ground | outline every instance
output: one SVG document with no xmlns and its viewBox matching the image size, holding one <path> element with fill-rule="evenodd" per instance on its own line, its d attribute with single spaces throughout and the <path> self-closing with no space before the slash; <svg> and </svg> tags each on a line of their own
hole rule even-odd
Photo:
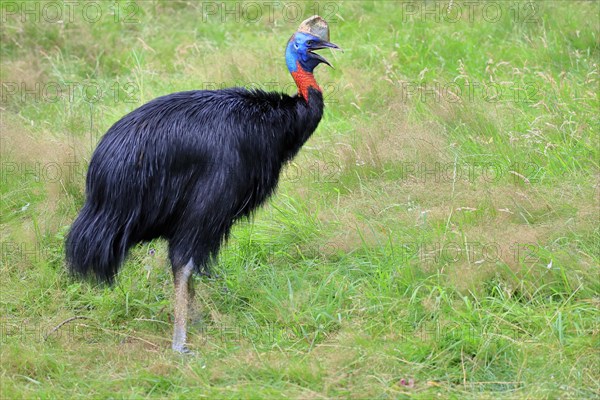
<svg viewBox="0 0 600 400">
<path fill-rule="evenodd" d="M 79 396 L 122 398 L 281 398 L 592 398 L 600 396 L 599 169 L 599 2 L 588 1 L 443 2 L 157 2 L 0 2 L 1 158 L 0 398 L 49 398 Z M 189 343 L 196 357 L 180 356 L 170 350 L 173 290 L 165 243 L 159 240 L 134 247 L 113 288 L 74 280 L 64 269 L 64 237 L 84 200 L 85 171 L 95 144 L 114 121 L 154 97 L 181 90 L 245 86 L 295 93 L 283 56 L 286 41 L 304 18 L 317 13 L 329 21 L 332 39 L 345 53 L 322 53 L 336 68 L 319 67 L 315 74 L 326 95 L 326 111 L 318 130 L 284 172 L 277 195 L 251 220 L 237 225 L 210 278 L 196 278 L 197 293 Z"/>
</svg>

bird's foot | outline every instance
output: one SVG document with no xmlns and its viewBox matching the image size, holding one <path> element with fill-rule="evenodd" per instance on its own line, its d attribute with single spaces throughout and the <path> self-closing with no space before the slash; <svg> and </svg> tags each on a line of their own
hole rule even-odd
<svg viewBox="0 0 600 400">
<path fill-rule="evenodd" d="M 190 350 L 185 344 L 181 345 L 177 345 L 173 344 L 172 349 L 174 351 L 177 353 L 188 356 L 194 356 L 197 354 L 196 353 Z"/>
</svg>

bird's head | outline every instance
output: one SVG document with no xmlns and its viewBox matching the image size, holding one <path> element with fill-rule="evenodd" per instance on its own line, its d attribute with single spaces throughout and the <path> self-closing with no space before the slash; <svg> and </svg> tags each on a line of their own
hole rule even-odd
<svg viewBox="0 0 600 400">
<path fill-rule="evenodd" d="M 329 31 L 327 23 L 324 19 L 318 16 L 313 16 L 302 22 L 298 30 L 289 40 L 286 50 L 286 61 L 288 68 L 291 73 L 297 72 L 300 66 L 303 72 L 312 73 L 314 68 L 321 63 L 325 63 L 331 67 L 331 65 L 325 58 L 313 52 L 316 50 L 328 48 L 335 49 L 340 49 L 337 45 L 329 42 Z"/>
<path fill-rule="evenodd" d="M 315 80 L 313 74 L 314 68 L 321 63 L 325 63 L 331 67 L 331 64 L 324 58 L 313 51 L 326 48 L 339 49 L 337 45 L 329 42 L 329 29 L 326 21 L 322 18 L 315 15 L 302 22 L 297 32 L 289 40 L 286 50 L 286 61 L 288 68 L 298 87 L 299 94 L 308 102 L 309 94 L 309 89 L 313 88 L 320 92 L 321 90 Z"/>
</svg>

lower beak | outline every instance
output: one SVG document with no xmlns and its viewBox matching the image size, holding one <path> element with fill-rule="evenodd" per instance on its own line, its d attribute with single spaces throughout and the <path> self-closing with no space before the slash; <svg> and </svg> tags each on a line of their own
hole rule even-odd
<svg viewBox="0 0 600 400">
<path fill-rule="evenodd" d="M 313 53 L 312 50 L 318 50 L 327 48 L 341 50 L 341 48 L 335 44 L 326 41 L 322 41 L 315 46 L 310 50 L 313 55 L 321 62 L 324 63 L 332 68 L 334 67 L 325 59 L 325 58 L 320 55 L 316 53 Z"/>
</svg>

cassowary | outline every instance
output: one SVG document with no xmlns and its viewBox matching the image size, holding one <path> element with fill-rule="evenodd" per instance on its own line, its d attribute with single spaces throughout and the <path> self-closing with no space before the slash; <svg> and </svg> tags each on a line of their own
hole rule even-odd
<svg viewBox="0 0 600 400">
<path fill-rule="evenodd" d="M 188 352 L 186 344 L 186 326 L 190 279 L 193 272 L 207 273 L 210 264 L 227 238 L 233 223 L 240 218 L 248 216 L 275 191 L 282 166 L 294 156 L 319 125 L 324 109 L 323 95 L 313 75 L 314 68 L 321 62 L 331 66 L 324 58 L 312 51 L 327 48 L 338 49 L 337 45 L 330 43 L 328 24 L 320 16 L 313 16 L 303 22 L 288 42 L 285 54 L 286 64 L 298 88 L 298 94 L 294 96 L 240 88 L 179 92 L 155 99 L 133 111 L 114 124 L 101 139 L 91 159 L 86 179 L 86 200 L 66 239 L 66 261 L 70 271 L 77 275 L 93 275 L 103 281 L 112 282 L 129 249 L 137 243 L 160 237 L 167 239 L 175 287 L 175 316 L 172 348 L 179 352 Z"/>
</svg>

